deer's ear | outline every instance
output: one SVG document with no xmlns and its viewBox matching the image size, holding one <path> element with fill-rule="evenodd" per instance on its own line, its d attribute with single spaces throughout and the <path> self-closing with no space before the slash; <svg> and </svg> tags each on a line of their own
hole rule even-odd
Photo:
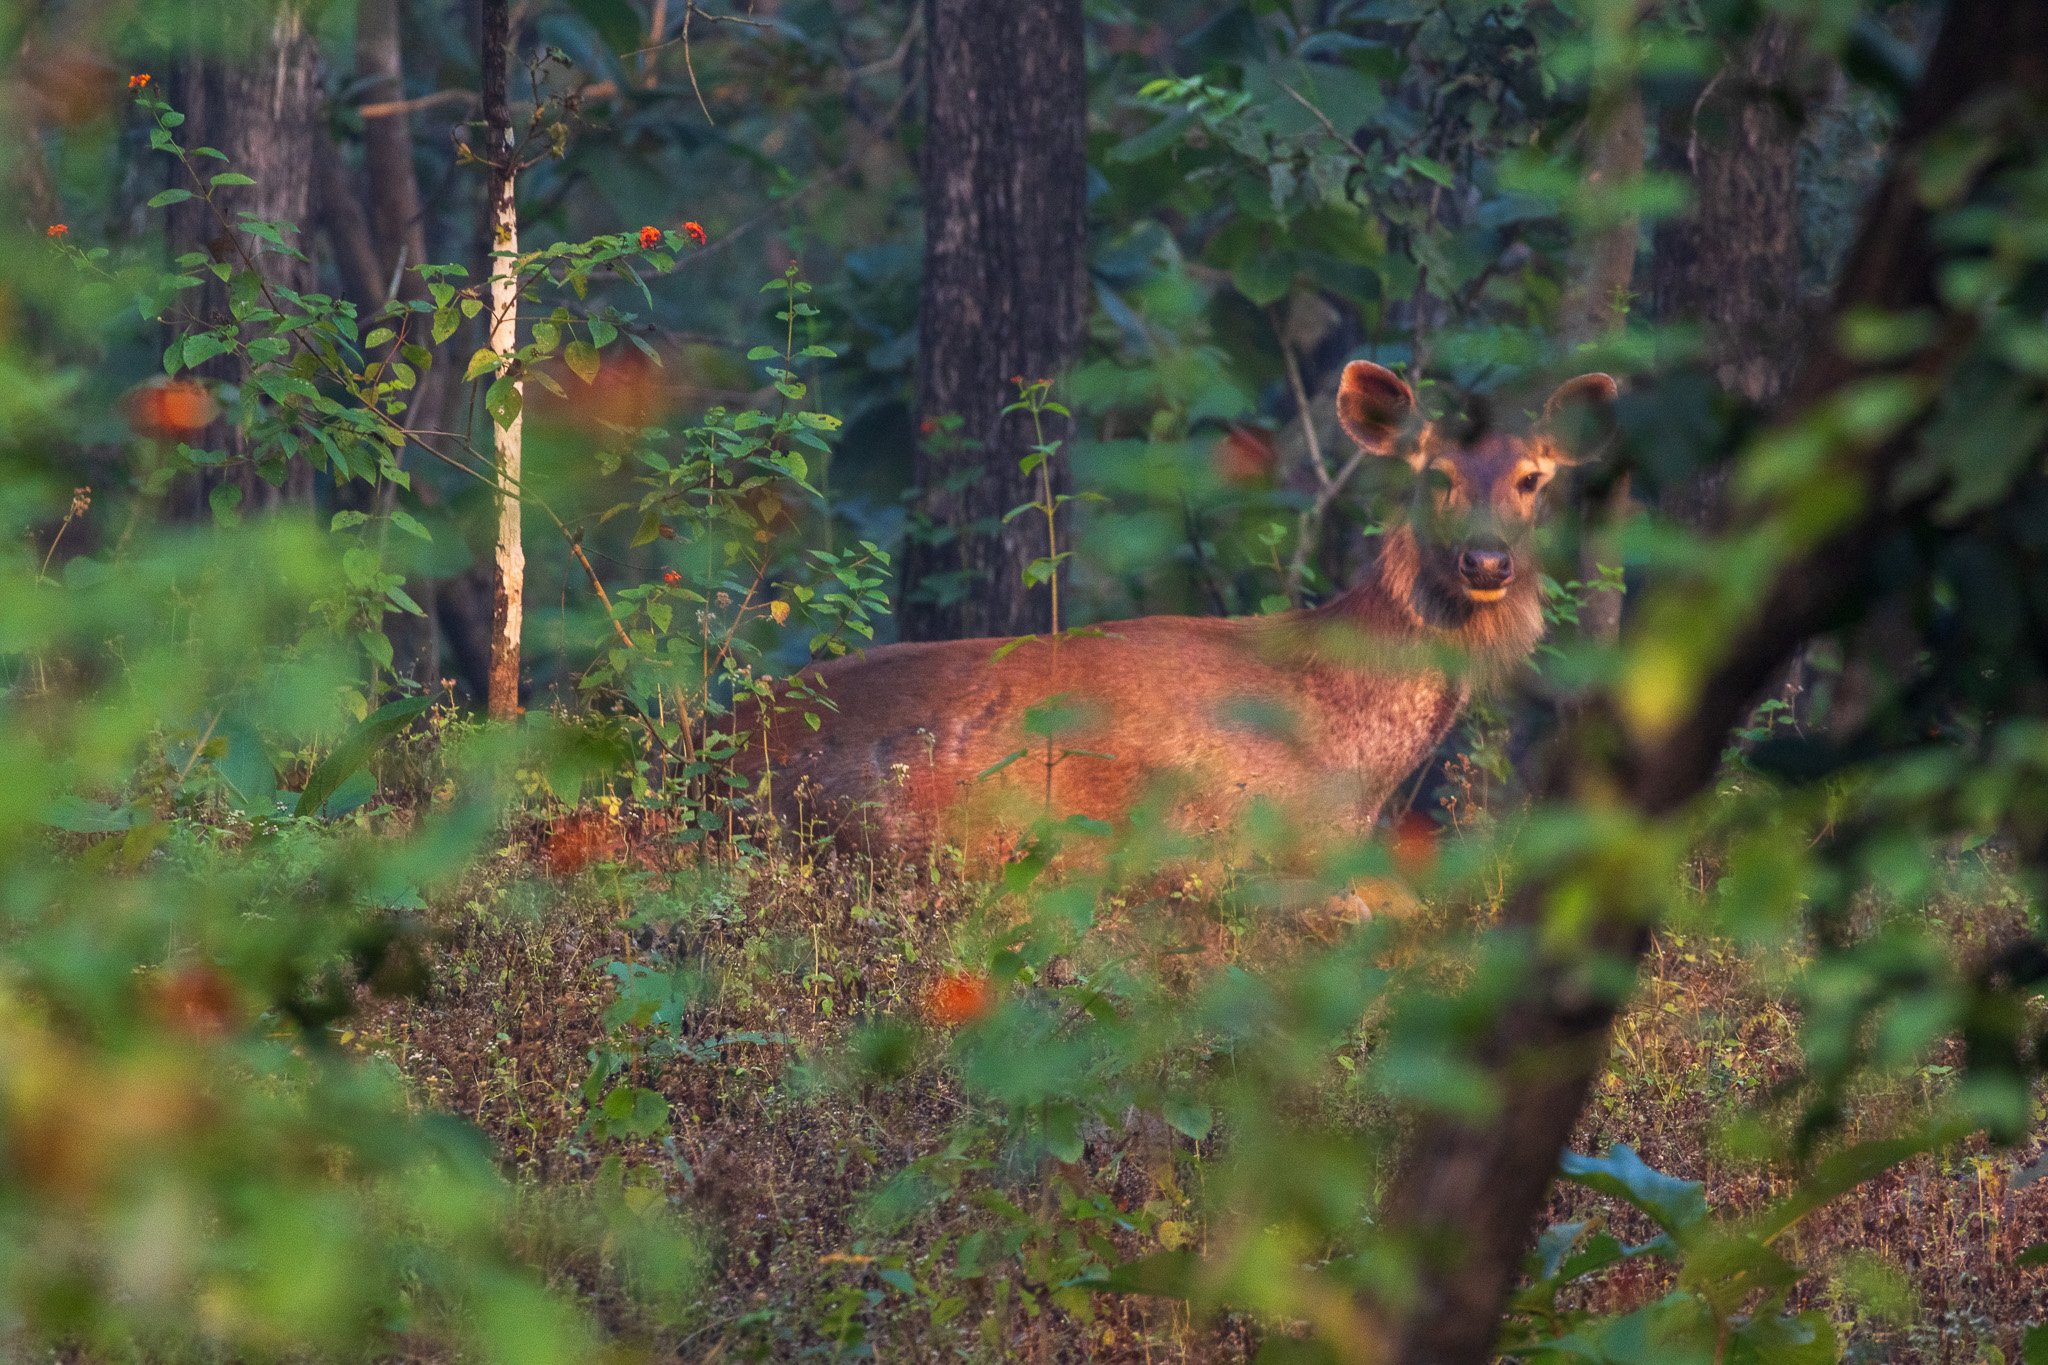
<svg viewBox="0 0 2048 1365">
<path fill-rule="evenodd" d="M 1548 398 L 1543 408 L 1542 428 L 1551 436 L 1561 460 L 1571 463 L 1593 457 L 1608 443 L 1613 433 L 1612 405 L 1618 394 L 1618 384 L 1611 375 L 1596 372 L 1578 376 L 1563 383 Z"/>
<path fill-rule="evenodd" d="M 1390 455 L 1415 414 L 1415 399 L 1408 385 L 1388 369 L 1370 362 L 1352 361 L 1343 371 L 1336 401 L 1337 414 L 1342 428 L 1361 449 L 1373 455 Z"/>
</svg>

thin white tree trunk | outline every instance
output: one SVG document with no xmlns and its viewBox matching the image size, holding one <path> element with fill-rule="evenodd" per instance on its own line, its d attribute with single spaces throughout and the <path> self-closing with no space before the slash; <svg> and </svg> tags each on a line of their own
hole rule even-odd
<svg viewBox="0 0 2048 1365">
<path fill-rule="evenodd" d="M 517 345 L 518 280 L 516 266 L 518 231 L 515 196 L 516 148 L 507 99 L 507 67 L 511 40 L 507 0 L 486 0 L 482 8 L 482 93 L 489 172 L 488 213 L 492 253 L 489 278 L 491 350 L 506 359 L 499 372 L 502 376 Z M 524 559 L 521 522 L 523 386 L 516 385 L 510 422 L 492 421 L 498 481 L 498 522 L 495 546 L 495 584 L 487 710 L 493 718 L 508 719 L 518 714 L 523 604 Z"/>
</svg>

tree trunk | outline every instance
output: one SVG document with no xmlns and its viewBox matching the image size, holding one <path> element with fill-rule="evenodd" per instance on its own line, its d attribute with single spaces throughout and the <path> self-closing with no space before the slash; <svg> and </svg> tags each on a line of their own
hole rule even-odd
<svg viewBox="0 0 2048 1365">
<path fill-rule="evenodd" d="M 1797 360 L 1793 348 L 1802 334 L 1798 185 L 1797 45 L 1790 25 L 1768 16 L 1727 59 L 1695 102 L 1672 106 L 1660 121 L 1659 167 L 1689 179 L 1696 199 L 1692 213 L 1659 224 L 1652 259 L 1650 293 L 1654 315 L 1665 324 L 1693 323 L 1705 331 L 1704 365 L 1721 391 L 1764 409 L 1781 397 Z M 1728 471 L 1722 466 L 1660 491 L 1659 503 L 1666 515 L 1701 532 L 1720 529 Z M 1800 708 L 1808 670 L 1803 652 L 1773 690 L 1787 705 Z"/>
<path fill-rule="evenodd" d="M 364 309 L 374 311 L 392 298 L 418 299 L 427 293 L 415 269 L 427 260 L 428 247 L 409 116 L 402 109 L 365 118 L 363 152 L 369 253 L 374 261 L 373 291 L 359 300 Z M 357 13 L 356 66 L 363 103 L 401 104 L 406 96 L 400 0 L 360 0 Z M 429 688 L 439 679 L 438 585 L 417 579 L 410 586 L 426 615 L 417 618 L 406 613 L 386 620 L 397 674 Z M 422 372 L 411 395 L 406 421 L 416 428 L 449 429 L 457 358 L 466 352 L 459 344 L 443 351 L 436 364 Z M 378 513 L 388 516 L 398 500 L 397 483 L 387 482 L 378 489 Z"/>
<path fill-rule="evenodd" d="M 1766 19 L 1728 59 L 1695 103 L 1674 105 L 1660 120 L 1658 165 L 1691 181 L 1696 201 L 1691 213 L 1661 222 L 1655 234 L 1649 289 L 1652 310 L 1662 324 L 1695 323 L 1706 332 L 1705 364 L 1723 390 L 1763 408 L 1782 395 L 1796 361 L 1792 348 L 1801 337 L 1799 202 L 1796 180 L 1799 128 L 1788 83 L 1794 78 L 1797 48 L 1789 24 Z M 1726 471 L 1717 471 L 1663 493 L 1660 500 L 1669 515 L 1707 530 L 1717 521 Z"/>
<path fill-rule="evenodd" d="M 1084 242 L 1086 98 L 1082 0 L 1032 0 L 1000 5 L 977 0 L 928 0 L 926 23 L 925 249 L 919 321 L 918 412 L 923 438 L 914 463 L 924 534 L 914 525 L 903 562 L 902 632 L 911 639 L 1024 634 L 1044 629 L 1050 616 L 1047 591 L 1024 584 L 1025 568 L 1047 552 L 1042 518 L 1003 516 L 1038 496 L 1037 479 L 1018 470 L 1034 441 L 1030 417 L 1001 411 L 1017 398 L 1016 378 L 1056 377 L 1078 354 L 1085 312 Z M 957 437 L 943 425 L 957 416 Z"/>
<path fill-rule="evenodd" d="M 1640 227 L 1639 216 L 1632 211 L 1620 214 L 1587 241 L 1563 309 L 1562 331 L 1565 344 L 1574 347 L 1603 339 L 1625 326 L 1634 278 Z M 1587 188 L 1595 193 L 1616 194 L 1640 182 L 1645 164 L 1645 115 L 1640 93 L 1632 78 L 1625 87 L 1597 95 L 1588 116 Z M 1608 526 L 1626 511 L 1632 493 L 1626 476 L 1605 493 L 1602 514 L 1587 518 L 1595 530 L 1582 542 L 1579 565 L 1581 582 L 1598 582 L 1600 564 L 1615 562 L 1619 552 Z M 1623 603 L 1619 591 L 1596 591 L 1586 598 L 1578 619 L 1582 636 L 1607 643 L 1618 639 Z"/>
<path fill-rule="evenodd" d="M 482 7 L 482 102 L 488 163 L 486 218 L 492 253 L 489 272 L 490 348 L 506 358 L 517 348 L 518 278 L 513 257 L 519 248 L 515 192 L 517 150 L 510 115 L 507 86 L 511 39 L 508 0 L 484 0 Z M 498 522 L 495 543 L 496 582 L 493 601 L 491 653 L 487 708 L 493 718 L 508 719 L 518 715 L 523 607 L 524 560 L 521 521 L 522 413 L 515 408 L 508 422 L 492 420 L 496 457 Z"/>
<path fill-rule="evenodd" d="M 1486 1361 L 1563 1147 L 1606 1055 L 1612 1021 L 1624 998 L 1598 969 L 1601 955 L 1633 965 L 1648 936 L 1632 905 L 1605 904 L 1578 949 L 1539 947 L 1548 892 L 1541 883 L 1523 883 L 1510 900 L 1506 932 L 1521 934 L 1533 954 L 1522 994 L 1501 1008 L 1469 1054 L 1502 1096 L 1502 1109 L 1480 1124 L 1437 1112 L 1417 1115 L 1392 1178 L 1381 1224 L 1398 1241 L 1420 1249 L 1414 1293 L 1386 1312 L 1386 1357 L 1415 1365 Z M 1901 521 L 1897 484 L 1918 446 L 1919 422 L 1861 455 L 1861 466 L 1843 473 L 1862 480 L 1868 494 L 1860 514 L 1781 567 L 1748 624 L 1730 638 L 1702 680 L 1697 706 L 1667 733 L 1628 746 L 1607 726 L 1603 745 L 1576 745 L 1554 771 L 1552 795 L 1588 790 L 1623 795 L 1640 817 L 1666 820 L 1710 787 L 1730 731 L 1778 669 L 1866 592 L 1875 554 Z M 1941 264 L 1917 190 L 1916 162 L 1931 140 L 1963 110 L 2022 99 L 2048 82 L 2048 7 L 2011 7 L 1998 0 L 1954 0 L 1900 131 L 1890 172 L 1866 213 L 1827 321 L 1857 309 L 1940 309 L 1935 277 Z M 1794 420 L 1848 385 L 1903 368 L 1932 372 L 1952 363 L 1971 335 L 1967 326 L 1949 325 L 1917 356 L 1881 367 L 1842 355 L 1827 325 L 1810 333 L 1805 366 L 1779 408 L 1782 418 Z"/>
<path fill-rule="evenodd" d="M 198 250 L 240 269 L 246 256 L 273 286 L 309 293 L 318 285 L 314 263 L 277 251 L 251 235 L 230 230 L 242 211 L 282 226 L 288 241 L 293 230 L 310 229 L 313 220 L 315 155 L 324 95 L 319 51 L 302 5 L 286 2 L 225 46 L 228 55 L 191 60 L 179 71 L 173 101 L 187 117 L 179 138 L 188 147 L 209 146 L 226 154 L 226 164 L 200 159 L 202 174 L 228 170 L 252 177 L 254 185 L 223 187 L 215 192 L 218 214 L 197 198 L 175 208 L 170 222 L 177 251 Z M 231 423 L 221 422 L 200 443 L 226 452 L 227 468 L 194 478 L 175 502 L 181 515 L 204 516 L 216 488 L 238 489 L 241 512 L 312 501 L 312 471 L 302 458 L 289 461 L 278 484 L 260 476 L 247 459 L 253 453 Z M 208 274 L 195 304 L 202 317 L 223 322 L 229 318 L 228 288 Z M 225 356 L 201 369 L 210 378 L 240 385 L 247 370 Z"/>
<path fill-rule="evenodd" d="M 414 277 L 400 273 L 423 264 L 426 256 L 426 237 L 415 169 L 409 116 L 402 110 L 364 119 L 364 168 L 373 242 L 379 254 L 381 297 L 419 294 Z M 399 0 L 361 0 L 358 9 L 356 52 L 357 73 L 364 103 L 397 103 L 405 98 Z"/>
</svg>

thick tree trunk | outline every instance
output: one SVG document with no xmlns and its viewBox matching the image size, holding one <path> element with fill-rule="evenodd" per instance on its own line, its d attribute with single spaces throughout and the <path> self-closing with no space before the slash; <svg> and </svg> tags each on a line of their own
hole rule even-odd
<svg viewBox="0 0 2048 1365">
<path fill-rule="evenodd" d="M 1417 1292 L 1387 1314 L 1386 1356 L 1413 1365 L 1455 1365 L 1486 1360 L 1557 1163 L 1607 1051 L 1610 1025 L 1623 1000 L 1602 985 L 1596 953 L 1633 964 L 1647 935 L 1629 905 L 1609 904 L 1577 951 L 1534 948 L 1548 895 L 1542 884 L 1523 884 L 1510 901 L 1508 931 L 1528 934 L 1535 954 L 1524 994 L 1502 1008 L 1470 1055 L 1498 1087 L 1503 1109 L 1482 1124 L 1435 1113 L 1418 1115 L 1392 1180 L 1381 1224 L 1419 1252 Z M 1747 627 L 1735 634 L 1704 679 L 1694 711 L 1663 736 L 1625 747 L 1609 729 L 1606 746 L 1581 745 L 1555 770 L 1554 796 L 1586 787 L 1621 794 L 1645 818 L 1668 818 L 1710 786 L 1730 731 L 1760 691 L 1813 634 L 1832 623 L 1867 590 L 1872 555 L 1901 516 L 1896 491 L 1899 474 L 1917 447 L 1917 425 L 1864 454 L 1857 472 L 1868 494 L 1861 514 L 1780 570 Z M 1969 104 L 2020 97 L 2048 86 L 2048 7 L 2010 7 L 1999 0 L 1953 0 L 1897 141 L 1894 166 L 1871 205 L 1833 302 L 1830 321 L 1853 309 L 1939 309 L 1934 279 L 1940 263 L 1917 191 L 1917 160 L 1931 138 Z M 1825 326 L 1812 332 L 1805 366 L 1780 407 L 1788 420 L 1879 369 L 1843 356 Z M 1969 329 L 1951 325 L 1910 365 L 1928 372 L 1952 363 Z"/>
<path fill-rule="evenodd" d="M 1778 400 L 1792 376 L 1805 308 L 1801 292 L 1797 167 L 1799 148 L 1798 48 L 1790 24 L 1768 17 L 1730 55 L 1695 102 L 1670 107 L 1660 125 L 1659 165 L 1691 182 L 1696 202 L 1692 213 L 1660 223 L 1655 237 L 1650 284 L 1651 305 L 1660 323 L 1697 325 L 1705 332 L 1704 365 L 1721 390 L 1761 409 Z M 1725 466 L 1660 491 L 1660 506 L 1667 515 L 1700 531 L 1718 529 L 1727 493 Z M 1788 705 L 1799 706 L 1808 673 L 1802 652 L 1774 690 Z"/>
<path fill-rule="evenodd" d="M 1634 279 L 1641 222 L 1635 212 L 1624 212 L 1585 242 L 1563 310 L 1562 338 L 1573 347 L 1605 338 L 1625 326 Z M 1595 100 L 1588 117 L 1586 171 L 1589 191 L 1618 195 L 1641 181 L 1645 160 L 1645 114 L 1640 92 L 1631 80 L 1626 88 L 1609 91 Z M 1581 544 L 1580 579 L 1586 582 L 1598 581 L 1600 564 L 1617 562 L 1616 537 L 1603 528 L 1624 513 L 1632 495 L 1626 477 L 1606 492 L 1604 513 L 1591 518 L 1597 529 Z M 1619 592 L 1593 592 L 1580 610 L 1580 631 L 1588 639 L 1611 642 L 1618 638 L 1623 602 Z"/>
<path fill-rule="evenodd" d="M 303 5 L 286 2 L 252 30 L 225 45 L 226 55 L 192 60 L 179 71 L 172 101 L 187 115 L 179 139 L 187 146 L 210 146 L 227 155 L 226 164 L 201 160 L 202 172 L 229 170 L 252 177 L 254 185 L 224 187 L 215 193 L 219 214 L 196 198 L 174 209 L 171 225 L 177 251 L 199 250 L 239 268 L 249 258 L 272 285 L 305 292 L 316 288 L 318 274 L 311 260 L 292 257 L 230 227 L 243 211 L 293 230 L 310 228 L 313 221 L 315 154 L 324 95 L 319 52 Z M 244 459 L 251 454 L 239 432 L 223 421 L 202 442 L 226 453 L 230 464 L 222 472 L 194 479 L 176 502 L 184 515 L 204 516 L 213 490 L 224 485 L 240 489 L 242 512 L 312 501 L 312 472 L 302 459 L 287 464 L 281 485 L 262 478 Z M 208 275 L 195 306 L 209 321 L 229 319 L 228 288 Z M 225 357 L 204 369 L 211 378 L 239 384 L 247 377 L 241 365 Z"/>
<path fill-rule="evenodd" d="M 415 169 L 410 117 L 402 110 L 364 119 L 364 170 L 371 228 L 381 270 L 382 296 L 418 293 L 413 277 L 400 273 L 423 264 L 426 254 L 426 235 Z M 364 103 L 399 103 L 405 98 L 399 0 L 362 0 L 358 7 L 356 65 Z"/>
<path fill-rule="evenodd" d="M 511 41 L 508 0 L 484 0 L 482 11 L 482 99 L 489 170 L 486 215 L 492 254 L 489 279 L 490 348 L 503 357 L 517 348 L 518 281 L 513 256 L 519 249 L 515 191 L 516 149 L 508 102 L 508 68 Z M 523 609 L 524 564 L 520 496 L 523 414 L 515 411 L 509 423 L 492 422 L 496 455 L 498 517 L 494 555 L 496 568 L 487 708 L 492 718 L 507 719 L 518 715 Z"/>
<path fill-rule="evenodd" d="M 415 269 L 427 260 L 427 235 L 415 161 L 410 117 L 402 109 L 365 118 L 363 171 L 373 292 L 359 299 L 364 310 L 374 311 L 392 298 L 419 298 L 426 292 Z M 401 104 L 406 96 L 400 0 L 360 0 L 357 13 L 356 68 L 364 104 Z M 385 623 L 394 648 L 394 672 L 431 687 L 439 676 L 438 590 L 432 581 L 416 581 L 409 586 L 427 615 L 395 617 Z M 407 421 L 416 428 L 450 429 L 447 407 L 455 389 L 457 357 L 467 352 L 462 346 L 445 348 L 436 364 L 422 373 L 411 395 Z M 378 489 L 378 511 L 386 515 L 397 504 L 398 485 L 388 482 Z"/>
<path fill-rule="evenodd" d="M 1634 212 L 1621 212 L 1584 243 L 1564 306 L 1561 330 L 1568 345 L 1593 342 L 1619 329 L 1625 323 L 1634 276 L 1641 221 Z M 1633 85 L 1596 100 L 1588 116 L 1585 176 L 1590 192 L 1620 194 L 1641 180 L 1645 159 L 1645 114 L 1640 94 Z"/>
<path fill-rule="evenodd" d="M 1768 18 L 1730 57 L 1695 103 L 1673 106 L 1660 121 L 1659 166 L 1690 181 L 1697 201 L 1691 213 L 1659 224 L 1654 241 L 1649 293 L 1654 316 L 1664 324 L 1694 323 L 1706 332 L 1705 364 L 1722 389 L 1760 407 L 1776 402 L 1789 382 L 1802 329 L 1797 166 L 1799 127 L 1791 84 L 1796 73 L 1797 47 L 1789 24 Z M 1662 494 L 1665 511 L 1699 528 L 1715 522 L 1725 477 L 1719 472 Z"/>
<path fill-rule="evenodd" d="M 1038 497 L 1037 480 L 1018 471 L 1034 440 L 1028 415 L 1001 413 L 1018 396 L 1014 378 L 1054 377 L 1076 359 L 1084 321 L 1085 83 L 1082 0 L 1023 0 L 1009 5 L 977 0 L 928 0 L 926 26 L 925 252 L 919 324 L 918 410 L 923 438 L 914 466 L 931 535 L 912 534 L 904 559 L 901 628 L 908 639 L 1021 634 L 1046 628 L 1049 594 L 1024 584 L 1025 567 L 1046 553 L 1043 519 L 1022 516 L 1003 525 L 1003 514 Z M 946 437 L 942 422 L 960 418 L 957 438 Z"/>
</svg>

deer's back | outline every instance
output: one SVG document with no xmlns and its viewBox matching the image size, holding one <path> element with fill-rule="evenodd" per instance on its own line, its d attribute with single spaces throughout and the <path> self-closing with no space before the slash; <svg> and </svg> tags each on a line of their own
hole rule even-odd
<svg viewBox="0 0 2048 1365">
<path fill-rule="evenodd" d="M 831 706 L 790 704 L 768 719 L 752 772 L 767 760 L 778 814 L 787 822 L 832 833 L 844 842 L 921 849 L 941 838 L 966 842 L 1021 826 L 1051 805 L 1052 812 L 1119 824 L 1147 796 L 1159 796 L 1176 822 L 1197 827 L 1225 826 L 1256 796 L 1313 821 L 1362 825 L 1442 737 L 1465 697 L 1438 672 L 1413 668 L 1378 671 L 1321 662 L 1286 618 L 1223 619 L 1155 617 L 1115 623 L 1052 643 L 984 639 L 888 645 L 804 671 Z M 804 709 L 820 717 L 815 731 L 803 719 Z"/>
</svg>

